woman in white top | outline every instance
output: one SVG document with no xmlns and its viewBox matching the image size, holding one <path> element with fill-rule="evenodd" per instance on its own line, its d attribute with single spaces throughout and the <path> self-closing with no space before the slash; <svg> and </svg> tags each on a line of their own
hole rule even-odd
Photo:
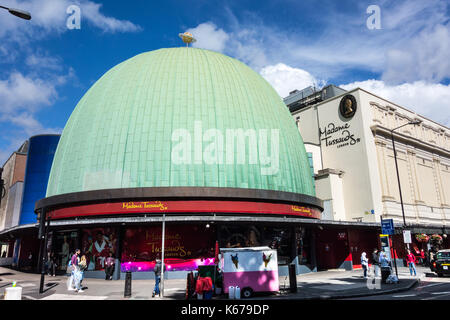
<svg viewBox="0 0 450 320">
<path fill-rule="evenodd" d="M 361 263 L 364 273 L 364 278 L 367 278 L 368 264 L 368 257 L 367 259 L 366 254 L 364 251 L 361 256 Z"/>
</svg>

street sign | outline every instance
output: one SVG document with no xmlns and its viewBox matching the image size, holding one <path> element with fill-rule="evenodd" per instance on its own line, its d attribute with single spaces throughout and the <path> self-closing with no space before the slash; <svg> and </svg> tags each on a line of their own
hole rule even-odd
<svg viewBox="0 0 450 320">
<path fill-rule="evenodd" d="M 405 244 L 410 243 L 412 243 L 411 238 L 411 231 L 409 230 L 404 230 L 403 232 L 403 236 L 404 242 Z"/>
<path fill-rule="evenodd" d="M 382 232 L 383 234 L 387 234 L 391 235 L 394 234 L 394 226 L 393 219 L 383 219 L 382 221 L 381 219 L 381 224 Z"/>
</svg>

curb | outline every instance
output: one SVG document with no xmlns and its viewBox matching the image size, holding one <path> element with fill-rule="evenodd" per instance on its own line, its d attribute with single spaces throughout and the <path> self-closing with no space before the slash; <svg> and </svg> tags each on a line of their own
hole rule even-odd
<svg viewBox="0 0 450 320">
<path fill-rule="evenodd" d="M 334 299 L 353 298 L 369 296 L 381 295 L 384 294 L 395 293 L 409 290 L 421 282 L 421 281 L 420 277 L 419 279 L 415 279 L 411 284 L 406 287 L 399 288 L 386 290 L 370 293 L 366 293 L 352 294 L 336 296 L 322 296 L 318 299 L 325 299 L 323 300 Z"/>
<path fill-rule="evenodd" d="M 286 299 L 293 300 L 306 300 L 304 301 L 313 300 L 328 300 L 339 299 L 354 298 L 370 296 L 380 295 L 405 291 L 409 290 L 421 282 L 420 278 L 414 279 L 412 283 L 405 287 L 397 288 L 382 290 L 374 290 L 374 292 L 356 293 L 352 294 L 352 293 L 348 294 L 332 295 L 325 295 L 306 297 L 298 297 L 298 298 L 286 296 Z"/>
</svg>

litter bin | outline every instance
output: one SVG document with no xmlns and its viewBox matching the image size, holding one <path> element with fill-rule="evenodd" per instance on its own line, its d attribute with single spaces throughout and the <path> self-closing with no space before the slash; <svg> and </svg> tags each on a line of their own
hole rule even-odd
<svg viewBox="0 0 450 320">
<path fill-rule="evenodd" d="M 389 267 L 381 267 L 381 279 L 382 283 L 386 283 L 387 278 L 388 278 L 391 273 L 391 268 Z"/>
<path fill-rule="evenodd" d="M 22 298 L 22 287 L 8 287 L 5 289 L 5 293 L 4 300 L 21 300 Z"/>
</svg>

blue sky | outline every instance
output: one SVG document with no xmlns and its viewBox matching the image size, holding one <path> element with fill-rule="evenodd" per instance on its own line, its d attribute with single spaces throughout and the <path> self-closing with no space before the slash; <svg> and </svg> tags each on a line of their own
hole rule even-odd
<svg viewBox="0 0 450 320">
<path fill-rule="evenodd" d="M 77 103 L 92 84 L 113 66 L 139 53 L 165 47 L 182 46 L 178 33 L 190 30 L 198 40 L 195 46 L 218 51 L 241 60 L 265 77 L 284 98 L 290 91 L 312 85 L 321 86 L 331 83 L 348 88 L 360 86 L 413 110 L 448 127 L 450 123 L 450 6 L 446 0 L 374 1 L 317 0 L 231 1 L 157 1 L 39 0 L 0 0 L 0 5 L 28 10 L 33 16 L 31 21 L 21 20 L 0 9 L 0 124 L 3 129 L 0 138 L 0 165 L 31 135 L 60 132 Z M 65 24 L 69 16 L 66 11 L 70 5 L 77 5 L 81 10 L 81 29 L 69 30 Z M 371 4 L 380 7 L 380 29 L 369 29 L 366 23 L 371 14 L 365 11 Z"/>
</svg>

